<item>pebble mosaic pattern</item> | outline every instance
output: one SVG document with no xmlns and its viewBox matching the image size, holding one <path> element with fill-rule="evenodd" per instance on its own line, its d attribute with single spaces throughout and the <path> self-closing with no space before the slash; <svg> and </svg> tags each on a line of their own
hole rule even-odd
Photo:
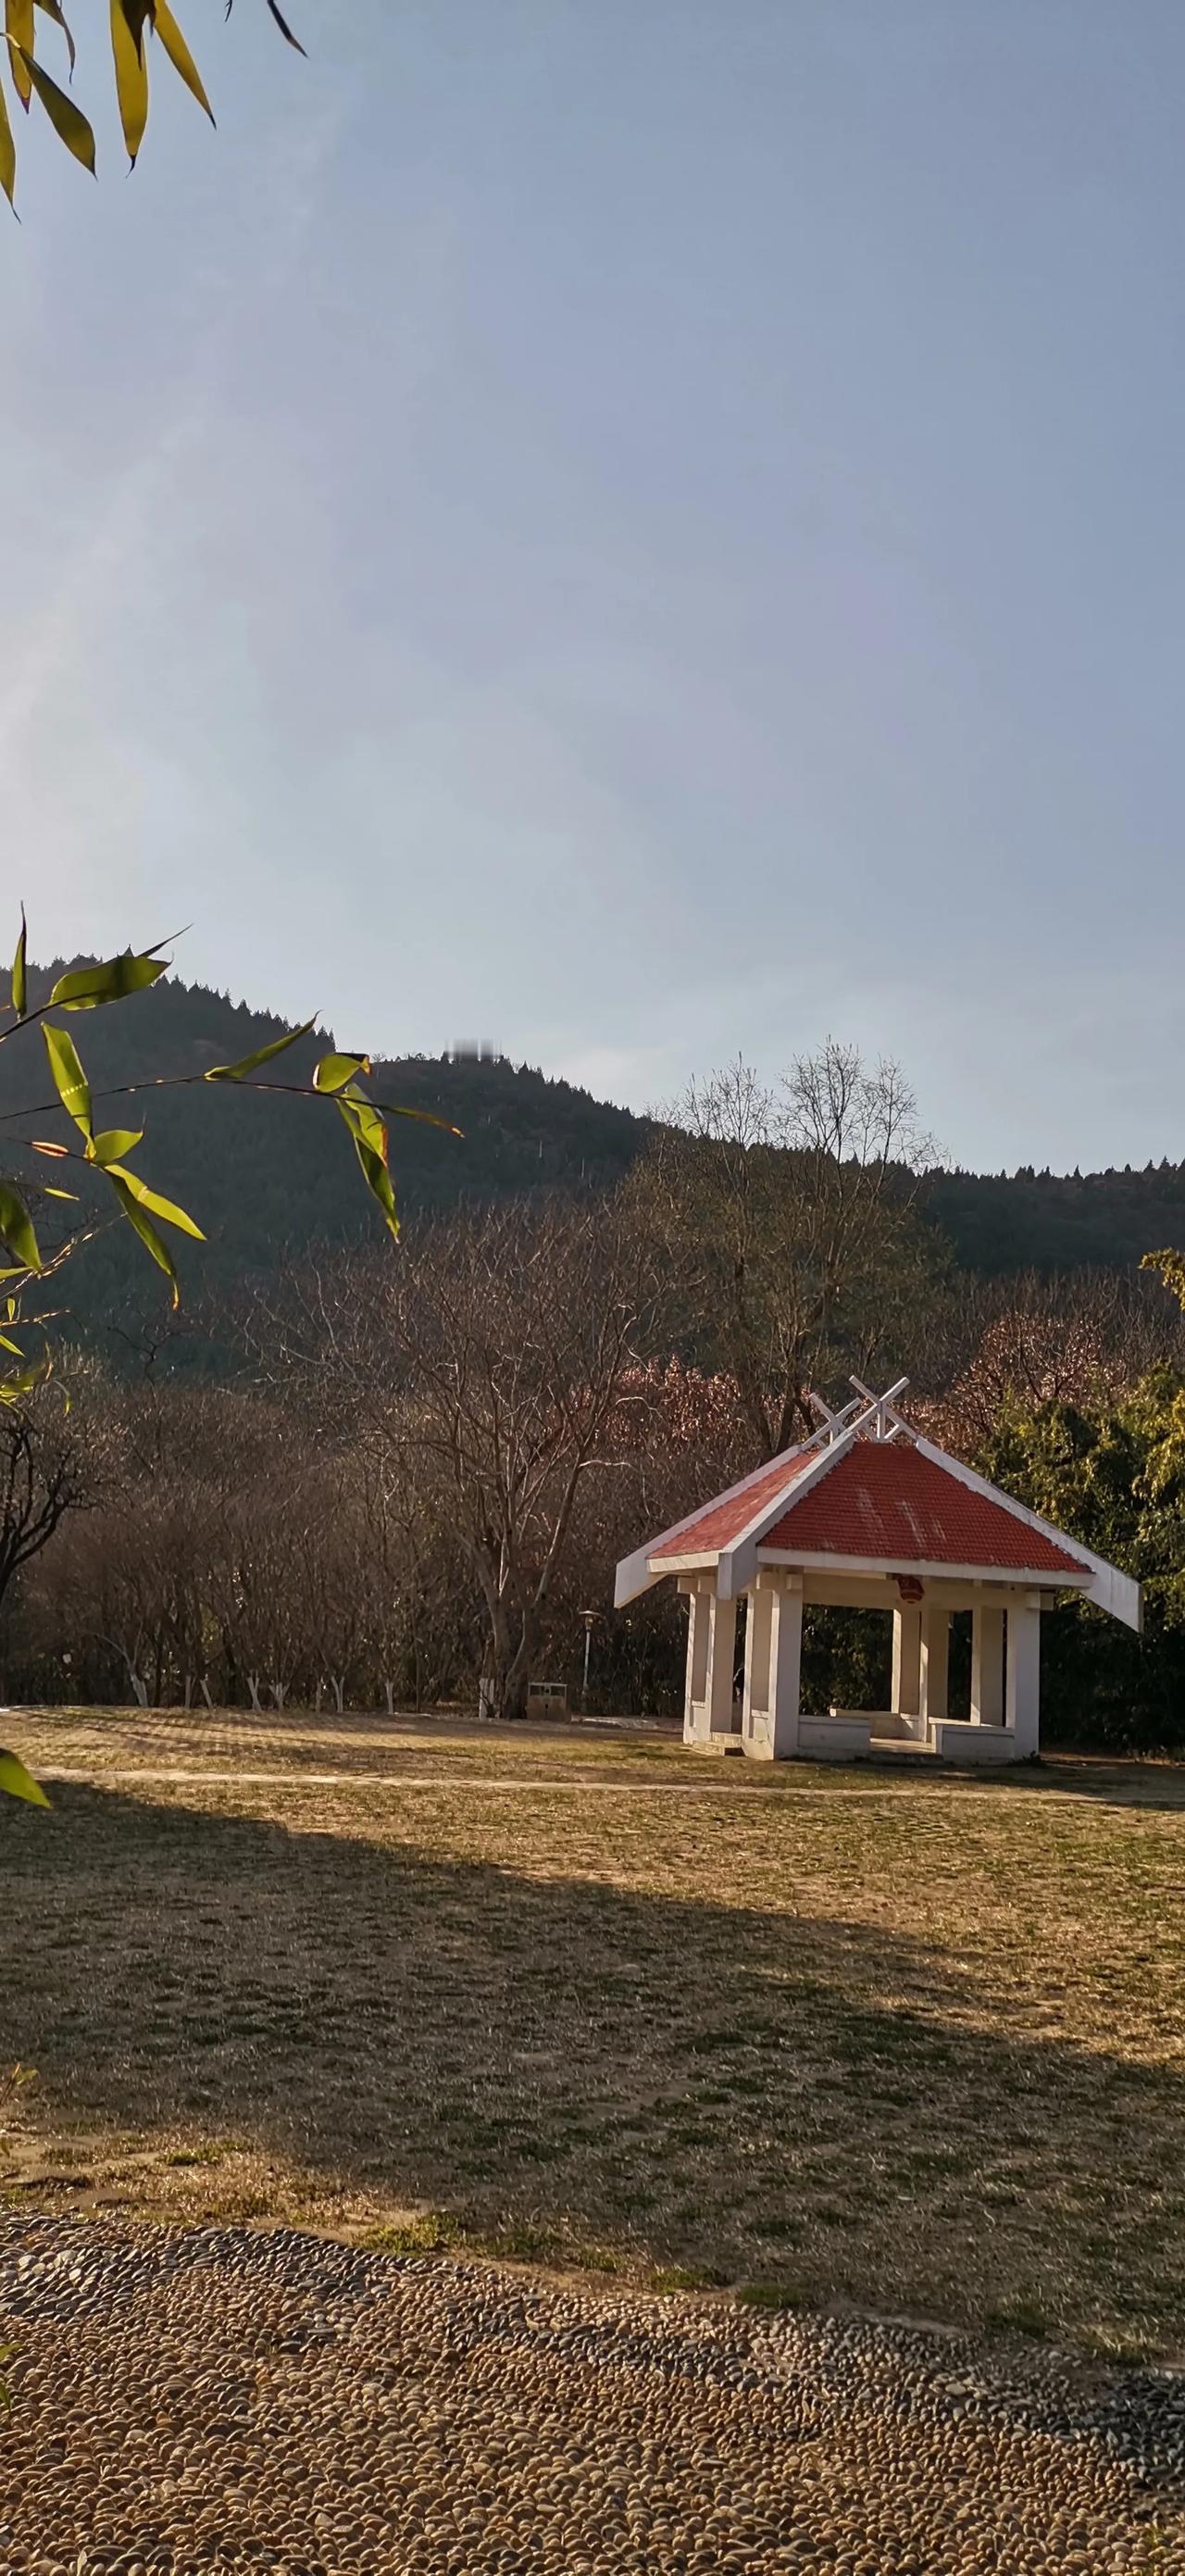
<svg viewBox="0 0 1185 2576">
<path fill-rule="evenodd" d="M 1054 2356 L 860 2321 L 751 2313 L 726 2303 L 591 2292 L 473 2264 L 380 2257 L 294 2231 L 172 2230 L 25 2216 L 0 2223 L 0 2333 L 18 2351 L 7 2367 L 12 2403 L 0 2450 L 0 2567 L 17 2576 L 200 2576 L 200 2571 L 266 2569 L 282 2576 L 741 2576 L 1169 2576 L 1185 2572 L 1185 2382 L 1172 2372 L 1103 2371 Z"/>
</svg>

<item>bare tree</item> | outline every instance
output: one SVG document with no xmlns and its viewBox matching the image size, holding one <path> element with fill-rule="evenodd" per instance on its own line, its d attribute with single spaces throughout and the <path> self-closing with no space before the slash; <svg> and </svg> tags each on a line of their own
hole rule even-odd
<svg viewBox="0 0 1185 2576">
<path fill-rule="evenodd" d="M 44 1401 L 37 1409 L 9 1407 L 0 1413 L 0 1603 L 15 1578 L 46 1546 L 67 1513 L 88 1499 L 88 1481 L 78 1443 L 67 1431 L 60 1416 L 51 1413 Z"/>
<path fill-rule="evenodd" d="M 817 1055 L 798 1058 L 772 1091 L 741 1061 L 691 1088 L 674 1107 L 629 1187 L 633 1205 L 652 1238 L 665 1243 L 682 1329 L 705 1365 L 735 1377 L 756 1461 L 788 1445 L 798 1426 L 813 1427 L 806 1390 L 842 1366 L 874 1366 L 942 1263 L 941 1247 L 917 1214 L 918 1176 L 934 1149 L 918 1127 L 915 1100 L 897 1065 L 883 1061 L 869 1068 L 855 1049 L 830 1041 Z"/>
</svg>

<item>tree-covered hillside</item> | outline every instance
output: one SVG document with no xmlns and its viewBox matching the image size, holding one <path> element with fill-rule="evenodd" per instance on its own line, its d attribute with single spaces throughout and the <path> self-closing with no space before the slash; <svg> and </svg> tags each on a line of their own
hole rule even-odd
<svg viewBox="0 0 1185 2576">
<path fill-rule="evenodd" d="M 180 1200 L 206 1229 L 208 1243 L 182 1248 L 188 1302 L 280 1269 L 315 1241 L 339 1246 L 381 1231 L 337 1121 L 306 1100 L 286 1096 L 279 1083 L 306 1080 L 328 1034 L 321 1031 L 284 1056 L 275 1068 L 276 1096 L 265 1100 L 224 1085 L 144 1092 L 103 1104 L 103 1119 L 146 1128 L 138 1162 L 147 1178 Z M 442 1056 L 376 1063 L 373 1090 L 378 1097 L 441 1115 L 463 1131 L 459 1138 L 410 1120 L 393 1126 L 392 1159 L 400 1207 L 407 1218 L 541 1187 L 608 1189 L 623 1178 L 647 1141 L 648 1121 L 563 1081 L 506 1061 Z M 1185 1166 L 1083 1175 L 934 1173 L 926 1180 L 921 1203 L 963 1267 L 995 1275 L 1017 1268 L 1069 1269 L 1088 1264 L 1129 1268 L 1152 1246 L 1185 1240 Z M 116 1011 L 81 1015 L 71 1025 L 96 1094 L 170 1075 L 201 1075 L 212 1065 L 240 1057 L 281 1034 L 280 1019 L 171 977 Z M 160 1315 L 159 1285 L 125 1228 L 106 1225 L 71 1276 L 70 1294 L 82 1315 L 124 1329 Z M 69 1124 L 55 1104 L 39 1033 L 34 1031 L 0 1052 L 0 1117 L 11 1132 L 68 1138 Z M 44 1001 L 51 982 L 72 960 L 30 972 L 30 1002 Z M 355 1045 L 359 1032 L 344 1028 L 337 1042 Z"/>
</svg>

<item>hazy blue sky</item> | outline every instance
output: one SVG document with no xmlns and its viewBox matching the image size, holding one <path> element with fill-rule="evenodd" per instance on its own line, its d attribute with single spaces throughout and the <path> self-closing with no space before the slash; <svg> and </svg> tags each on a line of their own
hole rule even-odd
<svg viewBox="0 0 1185 2576">
<path fill-rule="evenodd" d="M 0 728 L 8 912 L 25 892 L 35 953 L 151 936 L 191 919 L 184 969 L 296 1016 L 319 1006 L 345 1042 L 434 1051 L 467 1031 L 640 1106 L 741 1049 L 769 1071 L 829 1031 L 904 1060 L 928 1121 L 962 1162 L 1074 1165 L 1184 1155 L 1185 15 L 1178 0 L 318 0 L 285 0 L 311 47 L 306 65 L 273 35 L 261 0 L 176 0 L 220 115 L 215 136 L 161 62 L 147 146 L 132 178 L 106 117 L 97 190 L 36 124 L 22 138 L 21 227 L 2 225 Z M 85 102 L 107 89 L 97 0 L 76 0 Z"/>
</svg>

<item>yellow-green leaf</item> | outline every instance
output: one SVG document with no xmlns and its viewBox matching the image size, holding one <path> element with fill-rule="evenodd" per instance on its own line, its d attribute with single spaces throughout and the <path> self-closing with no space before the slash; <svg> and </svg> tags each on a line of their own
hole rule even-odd
<svg viewBox="0 0 1185 2576">
<path fill-rule="evenodd" d="M 429 1124 L 449 1134 L 459 1138 L 463 1137 L 464 1131 L 438 1113 L 432 1113 L 419 1108 L 383 1102 L 376 1105 L 385 1117 L 395 1116 Z"/>
<path fill-rule="evenodd" d="M 59 137 L 74 156 L 93 175 L 95 171 L 95 140 L 89 122 L 69 97 L 37 62 L 29 49 L 15 45 L 11 36 L 9 42 L 14 61 L 23 62 L 29 80 Z"/>
<path fill-rule="evenodd" d="M 278 0 L 266 0 L 266 5 L 280 31 L 288 43 L 303 56 L 306 50 L 297 38 L 283 16 L 278 5 Z"/>
<path fill-rule="evenodd" d="M 385 1163 L 387 1152 L 387 1131 L 382 1115 L 373 1102 L 350 1081 L 336 1097 L 336 1104 L 355 1141 L 364 1141 Z"/>
<path fill-rule="evenodd" d="M 35 0 L 35 5 L 41 8 L 61 30 L 65 38 L 71 78 L 75 69 L 76 51 L 71 30 L 60 5 L 60 0 Z"/>
<path fill-rule="evenodd" d="M 23 56 L 33 52 L 35 39 L 34 0 L 5 0 L 4 22 L 6 34 L 12 46 L 10 57 L 14 84 L 22 104 L 28 111 L 32 86 Z"/>
<path fill-rule="evenodd" d="M 38 1360 L 26 1363 L 21 1369 L 0 1380 L 0 1401 L 11 1405 L 46 1382 L 52 1374 L 53 1366 L 52 1354 L 47 1349 Z"/>
<path fill-rule="evenodd" d="M 380 1206 L 386 1223 L 392 1235 L 398 1240 L 399 1223 L 391 1178 L 385 1159 L 359 1138 L 355 1137 L 355 1150 L 368 1187 Z"/>
<path fill-rule="evenodd" d="M 42 1027 L 52 1075 L 62 1103 L 89 1143 L 93 1134 L 93 1115 L 91 1091 L 75 1047 L 68 1033 L 46 1023 Z"/>
<path fill-rule="evenodd" d="M 43 1194 L 52 1198 L 77 1204 L 77 1194 L 53 1185 L 43 1185 Z"/>
<path fill-rule="evenodd" d="M 329 1053 L 317 1062 L 313 1075 L 313 1088 L 322 1093 L 335 1093 L 341 1090 L 360 1073 L 369 1074 L 371 1068 L 369 1056 L 359 1054 Z"/>
<path fill-rule="evenodd" d="M 22 1199 L 9 1183 L 0 1180 L 0 1235 L 23 1269 L 37 1272 L 42 1266 L 41 1255 L 32 1221 Z"/>
<path fill-rule="evenodd" d="M 203 84 L 180 28 L 165 0 L 156 0 L 154 15 L 154 28 L 169 60 L 195 99 L 214 123 L 213 112 Z"/>
<path fill-rule="evenodd" d="M 134 166 L 147 123 L 149 99 L 142 18 L 138 27 L 133 28 L 120 0 L 110 0 L 111 39 L 120 116 L 130 163 Z"/>
<path fill-rule="evenodd" d="M 19 1345 L 4 1333 L 0 1331 L 0 1347 L 7 1351 L 19 1359 L 23 1359 L 24 1355 Z"/>
<path fill-rule="evenodd" d="M 104 1167 L 108 1176 L 124 1189 L 128 1191 L 141 1209 L 147 1211 L 199 1241 L 205 1240 L 202 1230 L 180 1206 L 153 1190 L 136 1174 L 124 1168 L 117 1162 L 108 1162 Z"/>
<path fill-rule="evenodd" d="M 179 1282 L 175 1262 L 166 1244 L 137 1200 L 124 1175 L 109 1171 L 109 1176 L 124 1214 L 154 1260 L 169 1278 L 172 1289 L 172 1303 L 175 1310 L 180 1301 Z"/>
<path fill-rule="evenodd" d="M 24 1017 L 27 1001 L 27 927 L 24 909 L 22 905 L 20 932 L 14 956 L 11 974 L 11 1007 L 18 1017 Z M 0 86 L 0 107 L 3 101 L 3 90 Z M 6 118 L 7 112 L 4 108 L 3 113 Z"/>
<path fill-rule="evenodd" d="M 96 1132 L 88 1149 L 87 1159 L 104 1166 L 118 1163 L 142 1141 L 144 1131 L 134 1131 L 119 1129 Z"/>
<path fill-rule="evenodd" d="M 238 1081 L 244 1079 L 260 1066 L 275 1059 L 312 1030 L 316 1018 L 315 1014 L 309 1021 L 232 1064 L 208 1068 L 204 1078 L 209 1081 Z"/>
<path fill-rule="evenodd" d="M 0 83 L 0 185 L 15 211 L 16 152 L 6 95 Z"/>
<path fill-rule="evenodd" d="M 167 943 L 161 942 L 148 951 L 138 954 L 128 952 L 86 968 L 75 970 L 59 979 L 50 993 L 50 1006 L 71 1010 L 89 1009 L 113 1002 L 152 985 L 168 970 L 169 961 L 159 957 L 156 950 Z"/>
<path fill-rule="evenodd" d="M 49 1809 L 51 1803 L 40 1785 L 15 1754 L 7 1750 L 0 1750 L 0 1791 L 34 1805 Z"/>
</svg>

